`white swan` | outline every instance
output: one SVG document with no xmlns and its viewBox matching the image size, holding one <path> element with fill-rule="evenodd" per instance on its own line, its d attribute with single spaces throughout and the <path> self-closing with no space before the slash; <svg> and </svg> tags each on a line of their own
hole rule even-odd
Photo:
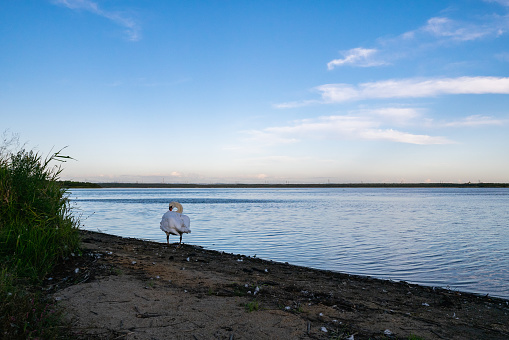
<svg viewBox="0 0 509 340">
<path fill-rule="evenodd" d="M 180 235 L 180 240 L 179 247 L 182 242 L 182 233 L 191 233 L 190 226 L 190 220 L 188 216 L 182 214 L 183 208 L 181 204 L 177 202 L 169 202 L 169 211 L 164 214 L 160 223 L 161 230 L 165 232 L 167 236 L 167 243 L 169 246 L 169 238 L 170 234 L 176 235 Z M 172 211 L 174 207 L 178 211 Z"/>
</svg>

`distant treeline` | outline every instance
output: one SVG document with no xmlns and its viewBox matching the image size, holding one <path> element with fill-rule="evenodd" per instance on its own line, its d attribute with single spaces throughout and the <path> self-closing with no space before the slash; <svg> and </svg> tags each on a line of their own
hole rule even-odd
<svg viewBox="0 0 509 340">
<path fill-rule="evenodd" d="M 76 188 L 80 187 L 115 188 L 509 188 L 509 183 L 350 183 L 340 184 L 336 183 L 318 184 L 223 184 L 219 183 L 215 184 L 207 184 L 155 183 L 82 183 L 90 186 L 72 186 Z M 74 183 L 81 183 L 79 182 L 71 182 Z"/>
<path fill-rule="evenodd" d="M 63 187 L 68 188 L 102 188 L 102 186 L 96 183 L 85 182 L 71 181 L 60 181 Z"/>
</svg>

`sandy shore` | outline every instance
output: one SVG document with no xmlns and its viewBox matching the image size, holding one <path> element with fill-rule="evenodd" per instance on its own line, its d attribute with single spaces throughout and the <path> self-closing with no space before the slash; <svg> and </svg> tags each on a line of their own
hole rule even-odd
<svg viewBox="0 0 509 340">
<path fill-rule="evenodd" d="M 73 257 L 55 271 L 46 288 L 49 293 L 65 310 L 72 327 L 72 337 L 87 339 L 371 339 L 509 339 L 509 301 L 446 290 L 312 269 L 237 255 L 207 250 L 191 245 L 175 246 L 83 231 L 84 254 Z"/>
</svg>

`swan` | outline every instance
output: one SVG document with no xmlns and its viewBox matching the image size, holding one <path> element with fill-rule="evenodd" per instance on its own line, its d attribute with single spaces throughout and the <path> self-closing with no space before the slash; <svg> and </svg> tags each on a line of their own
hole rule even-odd
<svg viewBox="0 0 509 340">
<path fill-rule="evenodd" d="M 182 243 L 182 233 L 191 233 L 190 226 L 190 220 L 188 216 L 182 214 L 183 208 L 181 204 L 177 202 L 169 202 L 169 210 L 163 215 L 161 220 L 160 225 L 161 230 L 165 232 L 167 236 L 167 243 L 169 246 L 169 238 L 170 234 L 176 235 L 180 235 L 180 240 L 179 247 Z M 172 211 L 174 207 L 177 211 Z"/>
</svg>

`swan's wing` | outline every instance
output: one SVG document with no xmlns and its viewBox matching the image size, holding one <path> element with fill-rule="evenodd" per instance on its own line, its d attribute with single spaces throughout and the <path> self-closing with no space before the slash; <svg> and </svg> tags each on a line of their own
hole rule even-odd
<svg viewBox="0 0 509 340">
<path fill-rule="evenodd" d="M 160 228 L 165 232 L 171 233 L 175 234 L 178 226 L 180 224 L 179 222 L 180 218 L 177 217 L 175 212 L 169 211 L 164 214 L 160 223 Z"/>
<path fill-rule="evenodd" d="M 182 215 L 182 217 L 185 227 L 189 230 L 189 234 L 191 232 L 190 225 L 190 218 L 186 215 Z"/>
<path fill-rule="evenodd" d="M 178 229 L 180 233 L 189 233 L 191 232 L 190 225 L 190 221 L 189 217 L 185 215 L 181 215 L 180 218 L 180 222 L 177 228 Z"/>
</svg>

